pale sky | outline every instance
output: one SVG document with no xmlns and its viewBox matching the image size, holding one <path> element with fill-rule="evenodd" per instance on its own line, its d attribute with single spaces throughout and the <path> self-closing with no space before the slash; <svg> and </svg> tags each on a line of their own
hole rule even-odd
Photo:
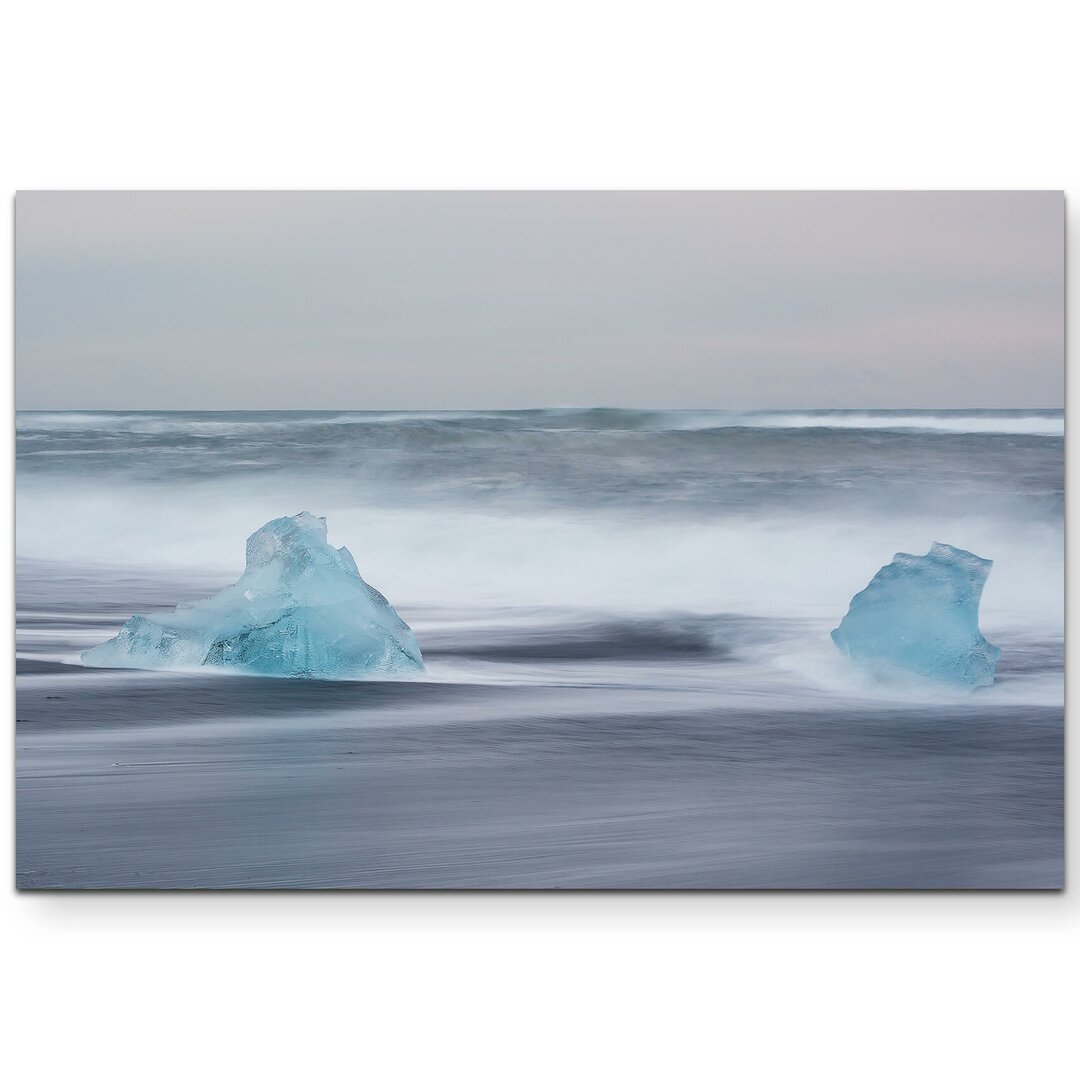
<svg viewBox="0 0 1080 1080">
<path fill-rule="evenodd" d="M 16 401 L 21 409 L 475 409 L 580 406 L 717 409 L 1062 407 L 1064 363 L 1064 200 L 1062 192 L 813 193 L 663 192 L 224 193 L 22 192 L 16 198 Z"/>
</svg>

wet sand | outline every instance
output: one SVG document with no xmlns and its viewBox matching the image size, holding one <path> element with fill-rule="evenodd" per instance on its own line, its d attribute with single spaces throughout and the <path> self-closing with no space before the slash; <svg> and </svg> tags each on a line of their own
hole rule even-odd
<svg viewBox="0 0 1080 1080">
<path fill-rule="evenodd" d="M 1063 883 L 1063 717 L 1061 708 L 773 710 L 719 706 L 706 695 L 625 687 L 480 686 L 448 683 L 306 683 L 216 675 L 94 671 L 32 658 L 21 661 L 17 684 L 17 884 L 21 888 L 1060 888 Z"/>
</svg>

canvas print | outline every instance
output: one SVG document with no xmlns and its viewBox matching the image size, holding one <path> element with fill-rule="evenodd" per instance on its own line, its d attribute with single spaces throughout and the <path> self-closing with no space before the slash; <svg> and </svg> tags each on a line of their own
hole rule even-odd
<svg viewBox="0 0 1080 1080">
<path fill-rule="evenodd" d="M 1064 477 L 1064 200 L 1061 192 L 50 192 L 16 196 L 16 882 L 20 889 L 1051 889 L 1063 887 Z"/>
</svg>

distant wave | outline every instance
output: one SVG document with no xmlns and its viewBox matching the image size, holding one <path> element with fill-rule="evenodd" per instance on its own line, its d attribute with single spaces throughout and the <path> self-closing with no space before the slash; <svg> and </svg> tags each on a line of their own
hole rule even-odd
<svg viewBox="0 0 1080 1080">
<path fill-rule="evenodd" d="M 1062 410 L 845 410 L 764 411 L 584 409 L 552 409 L 484 415 L 519 417 L 526 426 L 587 430 L 597 429 L 694 432 L 729 429 L 803 430 L 807 429 L 903 431 L 950 434 L 1001 434 L 1061 437 L 1064 433 L 1064 414 Z"/>
<path fill-rule="evenodd" d="M 808 429 L 956 434 L 994 434 L 1053 437 L 1064 436 L 1063 410 L 868 410 L 744 411 L 694 410 L 645 410 L 602 408 L 564 408 L 554 409 L 468 411 L 294 412 L 241 411 L 229 412 L 18 412 L 16 427 L 21 438 L 32 438 L 38 433 L 114 432 L 147 435 L 222 436 L 237 432 L 280 431 L 292 428 L 330 427 L 339 428 L 397 425 L 408 428 L 469 428 L 513 430 L 698 432 L 729 429 L 803 430 Z"/>
<path fill-rule="evenodd" d="M 20 411 L 15 415 L 18 434 L 79 432 L 84 431 L 141 434 L 227 434 L 234 431 L 266 430 L 326 426 L 357 426 L 417 423 L 438 424 L 481 421 L 516 414 L 495 412 L 393 411 L 359 412 L 309 411 L 141 411 L 119 412 L 66 411 L 50 412 Z"/>
<path fill-rule="evenodd" d="M 1064 415 L 1020 413 L 1014 414 L 973 412 L 969 413 L 909 413 L 905 414 L 878 412 L 852 413 L 767 413 L 745 415 L 717 425 L 713 418 L 704 418 L 700 427 L 737 426 L 776 429 L 806 429 L 810 428 L 934 432 L 946 434 L 1004 434 L 1060 437 L 1064 435 Z"/>
</svg>

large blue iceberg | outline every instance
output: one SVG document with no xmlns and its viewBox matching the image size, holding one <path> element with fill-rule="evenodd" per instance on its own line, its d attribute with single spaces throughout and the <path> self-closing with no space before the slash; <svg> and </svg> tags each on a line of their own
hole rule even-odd
<svg viewBox="0 0 1080 1080">
<path fill-rule="evenodd" d="M 412 631 L 383 596 L 363 580 L 348 549 L 329 546 L 325 519 L 304 512 L 270 521 L 247 539 L 246 570 L 239 580 L 206 600 L 178 605 L 175 612 L 131 617 L 114 638 L 81 654 L 86 666 L 170 669 L 203 666 L 233 669 L 245 673 L 296 678 L 342 679 L 413 674 L 423 670 L 423 659 Z"/>
<path fill-rule="evenodd" d="M 873 669 L 901 668 L 930 678 L 970 687 L 992 685 L 1001 651 L 982 636 L 978 624 L 979 602 L 992 562 L 946 544 L 934 543 L 926 556 L 897 553 L 891 563 L 881 568 L 864 590 L 854 596 L 847 614 L 831 636 L 841 651 L 854 660 Z"/>
</svg>

